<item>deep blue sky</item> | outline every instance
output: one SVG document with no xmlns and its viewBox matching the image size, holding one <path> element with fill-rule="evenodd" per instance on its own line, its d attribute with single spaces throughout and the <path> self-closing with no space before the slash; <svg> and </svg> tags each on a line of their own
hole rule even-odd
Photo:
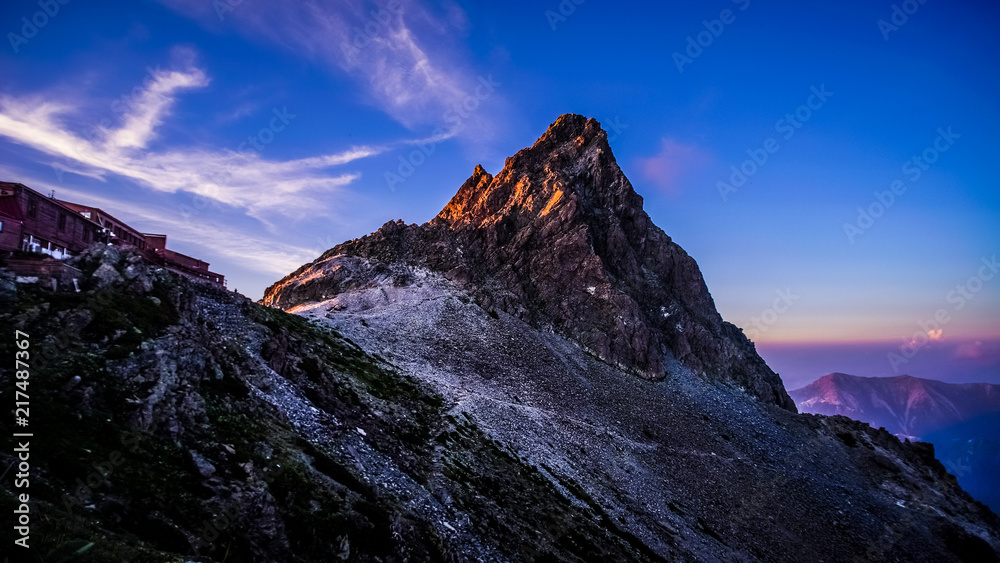
<svg viewBox="0 0 1000 563">
<path fill-rule="evenodd" d="M 912 12 L 892 30 L 893 2 L 605 2 L 295 2 L 180 0 L 87 3 L 71 0 L 49 18 L 37 1 L 8 0 L 0 8 L 5 39 L 0 71 L 0 177 L 105 209 L 145 231 L 168 233 L 170 247 L 208 260 L 239 291 L 257 299 L 267 285 L 341 241 L 366 234 L 390 219 L 426 222 L 444 205 L 478 162 L 496 174 L 506 157 L 533 142 L 558 115 L 571 111 L 597 118 L 609 131 L 613 150 L 656 223 L 697 259 L 722 314 L 762 343 L 872 341 L 900 342 L 921 331 L 943 343 L 1000 338 L 1000 277 L 981 267 L 1000 251 L 1000 172 L 997 167 L 1000 85 L 1000 5 L 996 2 L 895 2 Z M 879 209 L 875 193 L 890 191 L 897 180 L 894 202 L 858 233 L 858 207 Z M 949 315 L 940 332 L 917 325 L 942 309 Z M 734 165 L 753 172 L 735 192 L 728 189 Z M 748 164 L 749 152 L 768 156 L 763 165 Z M 934 162 L 915 175 L 924 151 Z M 797 113 L 798 128 L 789 128 L 785 115 Z M 968 297 L 948 296 L 961 283 Z M 22 18 L 44 24 L 34 31 Z M 419 165 L 400 168 L 401 157 Z"/>
</svg>

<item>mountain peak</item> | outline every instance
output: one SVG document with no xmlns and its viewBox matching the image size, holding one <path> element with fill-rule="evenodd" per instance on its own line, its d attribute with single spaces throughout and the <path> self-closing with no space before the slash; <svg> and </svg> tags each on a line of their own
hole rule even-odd
<svg viewBox="0 0 1000 563">
<path fill-rule="evenodd" d="M 482 194 L 486 193 L 493 178 L 481 165 L 477 164 L 471 176 L 465 181 L 456 194 L 435 218 L 436 222 L 450 223 L 458 220 L 462 217 L 468 215 L 472 207 L 480 198 Z"/>
<path fill-rule="evenodd" d="M 598 121 L 570 113 L 559 117 L 533 145 L 516 153 L 494 177 L 479 165 L 441 212 L 428 225 L 384 228 L 369 236 L 342 244 L 267 290 L 264 303 L 288 309 L 306 301 L 323 300 L 358 284 L 373 284 L 367 273 L 346 274 L 345 255 L 383 263 L 416 266 L 445 274 L 487 311 L 503 311 L 529 324 L 563 334 L 603 361 L 650 379 L 661 379 L 684 367 L 705 378 L 735 383 L 762 400 L 795 410 L 779 378 L 770 370 L 738 328 L 722 320 L 695 261 L 656 226 L 643 210 L 643 201 L 617 164 Z"/>
<path fill-rule="evenodd" d="M 596 120 L 575 114 L 565 114 L 557 119 L 533 145 L 520 151 L 506 160 L 504 168 L 494 177 L 478 165 L 453 198 L 435 218 L 431 224 L 447 225 L 453 229 L 478 228 L 487 224 L 512 224 L 515 231 L 537 222 L 569 223 L 575 221 L 591 222 L 594 218 L 614 215 L 620 220 L 628 221 L 642 217 L 642 222 L 650 223 L 642 208 L 643 200 L 634 190 L 617 163 L 607 141 L 607 136 Z M 597 225 L 597 230 L 606 231 L 606 225 Z"/>
<path fill-rule="evenodd" d="M 587 143 L 593 141 L 602 141 L 607 145 L 607 135 L 597 120 L 576 114 L 566 113 L 555 120 L 531 148 L 539 147 L 540 145 L 557 144 L 571 142 Z"/>
</svg>

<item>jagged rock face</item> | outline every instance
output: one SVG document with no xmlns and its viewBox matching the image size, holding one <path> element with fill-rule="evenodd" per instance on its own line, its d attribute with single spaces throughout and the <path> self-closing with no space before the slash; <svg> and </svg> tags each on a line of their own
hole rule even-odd
<svg viewBox="0 0 1000 563">
<path fill-rule="evenodd" d="M 286 310 L 306 302 L 322 300 L 343 291 L 366 286 L 390 264 L 401 262 L 437 270 L 462 285 L 489 311 L 502 310 L 532 324 L 567 335 L 605 361 L 656 380 L 668 375 L 677 361 L 710 379 L 737 383 L 762 400 L 795 410 L 778 377 L 769 369 L 739 329 L 721 320 L 695 261 L 652 222 L 642 207 L 642 200 L 618 166 L 599 122 L 576 115 L 564 115 L 532 146 L 507 159 L 504 169 L 494 177 L 478 166 L 449 203 L 431 222 L 417 226 L 391 221 L 371 235 L 341 244 L 267 289 L 263 302 Z M 354 267 L 358 257 L 370 260 L 362 271 Z"/>
</svg>

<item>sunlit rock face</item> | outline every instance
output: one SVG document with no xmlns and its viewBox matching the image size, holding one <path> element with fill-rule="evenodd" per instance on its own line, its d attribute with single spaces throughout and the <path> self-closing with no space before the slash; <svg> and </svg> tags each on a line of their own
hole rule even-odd
<svg viewBox="0 0 1000 563">
<path fill-rule="evenodd" d="M 643 201 L 619 167 L 598 121 L 569 113 L 557 119 L 533 145 L 508 158 L 503 169 L 493 177 L 479 165 L 437 217 L 421 226 L 390 222 L 368 236 L 341 244 L 267 289 L 263 303 L 285 309 L 369 285 L 392 264 L 409 264 L 441 273 L 464 288 L 487 312 L 503 311 L 532 325 L 565 335 L 603 361 L 657 381 L 683 366 L 706 378 L 736 384 L 758 399 L 792 410 L 796 409 L 778 377 L 769 369 L 739 329 L 720 318 L 696 262 L 649 219 L 642 206 Z"/>
</svg>

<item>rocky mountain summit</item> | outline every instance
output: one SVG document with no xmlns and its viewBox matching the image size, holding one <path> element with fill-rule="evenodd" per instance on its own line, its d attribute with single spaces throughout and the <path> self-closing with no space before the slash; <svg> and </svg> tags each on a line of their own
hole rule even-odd
<svg viewBox="0 0 1000 563">
<path fill-rule="evenodd" d="M 441 395 L 450 415 L 467 422 L 516 458 L 521 467 L 538 471 L 568 503 L 598 516 L 599 526 L 634 549 L 626 560 L 825 561 L 884 560 L 947 561 L 995 560 L 1000 538 L 997 516 L 963 492 L 935 457 L 930 444 L 901 442 L 887 432 L 846 418 L 797 414 L 783 386 L 739 330 L 720 319 L 695 262 L 648 219 L 639 197 L 618 168 L 598 122 L 569 114 L 558 119 L 535 144 L 510 158 L 495 177 L 479 166 L 437 217 L 420 226 L 391 221 L 370 235 L 338 245 L 269 288 L 263 302 L 327 327 Z M 595 560 L 551 520 L 536 541 L 555 541 L 554 558 Z M 514 560 L 539 559 L 533 548 L 504 555 Z M 468 484 L 486 499 L 497 499 L 478 482 Z M 494 533 L 474 526 L 485 544 Z"/>
<path fill-rule="evenodd" d="M 390 221 L 373 234 L 341 244 L 267 289 L 262 303 L 286 310 L 347 291 L 370 287 L 375 279 L 399 265 L 415 266 L 444 274 L 487 311 L 503 311 L 531 325 L 565 335 L 603 361 L 659 381 L 682 365 L 709 379 L 727 381 L 743 387 L 760 399 L 794 411 L 795 407 L 776 374 L 768 368 L 739 328 L 722 320 L 695 261 L 654 224 L 642 209 L 642 200 L 618 166 L 598 121 L 569 113 L 560 117 L 533 145 L 508 158 L 503 169 L 494 177 L 478 165 L 445 208 L 431 222 L 416 226 Z M 394 282 L 403 286 L 409 282 L 405 274 Z"/>
<path fill-rule="evenodd" d="M 31 335 L 30 552 L 12 552 L 11 561 L 220 562 L 401 561 L 729 561 L 733 562 L 996 561 L 1000 546 L 1000 519 L 961 489 L 926 443 L 910 443 L 846 417 L 795 413 L 739 331 L 719 321 L 694 262 L 652 226 L 616 167 L 597 124 L 571 115 L 560 120 L 538 144 L 508 161 L 507 171 L 537 165 L 521 179 L 479 171 L 439 217 L 422 227 L 392 223 L 369 237 L 346 243 L 272 288 L 268 301 L 290 308 L 292 314 L 154 267 L 130 251 L 99 244 L 75 259 L 81 291 L 55 291 L 0 274 L 0 325 Z M 0 477 L 0 510 L 12 515 L 20 506 L 12 472 Z M 0 466 L 17 463 L 10 432 L 0 438 Z M 15 385 L 0 385 L 0 399 L 14 417 Z M 562 195 L 538 189 L 548 165 Z M 0 356 L 14 358 L 14 338 L 0 339 Z M 578 144 L 577 160 L 551 156 Z M 13 381 L 13 365 L 0 365 L 0 381 Z M 621 339 L 635 339 L 631 353 Z"/>
</svg>

